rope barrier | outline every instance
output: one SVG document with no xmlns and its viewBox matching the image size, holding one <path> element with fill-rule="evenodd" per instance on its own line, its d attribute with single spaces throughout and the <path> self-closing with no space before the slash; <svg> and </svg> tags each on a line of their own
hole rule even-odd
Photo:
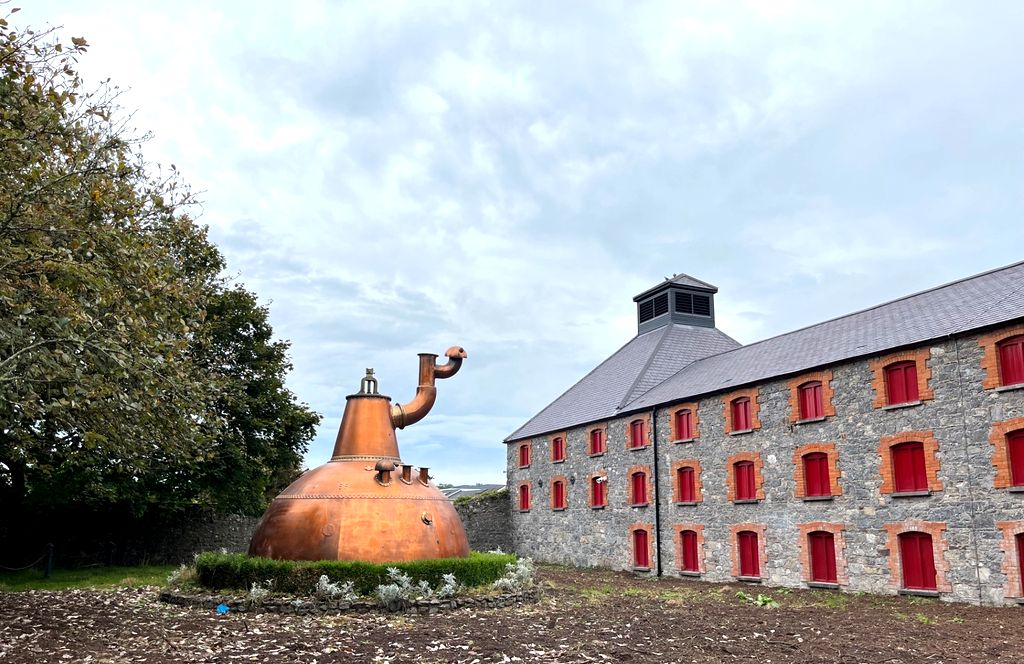
<svg viewBox="0 0 1024 664">
<path fill-rule="evenodd" d="M 44 560 L 47 556 L 49 552 L 44 552 L 40 557 L 31 563 L 22 567 L 8 567 L 0 564 L 0 569 L 7 571 L 21 571 L 32 567 Z"/>
<path fill-rule="evenodd" d="M 22 571 L 33 567 L 45 560 L 47 561 L 45 567 L 44 576 L 48 578 L 52 570 L 53 564 L 53 556 L 54 548 L 52 543 L 47 545 L 40 557 L 34 561 L 24 566 L 18 567 L 12 567 L 0 565 L 0 570 L 9 571 Z"/>
</svg>

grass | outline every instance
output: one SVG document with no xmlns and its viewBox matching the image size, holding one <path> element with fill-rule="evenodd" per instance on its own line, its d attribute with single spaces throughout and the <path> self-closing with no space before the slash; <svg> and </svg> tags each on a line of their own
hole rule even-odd
<svg viewBox="0 0 1024 664">
<path fill-rule="evenodd" d="M 41 570 L 33 569 L 15 572 L 0 572 L 0 591 L 55 590 L 91 588 L 135 587 L 151 585 L 164 585 L 168 576 L 177 567 L 172 565 L 145 565 L 130 567 L 95 567 L 72 569 L 55 569 L 49 578 L 44 578 Z"/>
</svg>

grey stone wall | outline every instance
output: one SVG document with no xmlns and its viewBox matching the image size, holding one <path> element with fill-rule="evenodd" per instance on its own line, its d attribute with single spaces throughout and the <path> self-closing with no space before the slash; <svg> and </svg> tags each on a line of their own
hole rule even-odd
<svg viewBox="0 0 1024 664">
<path fill-rule="evenodd" d="M 259 521 L 259 517 L 253 517 L 237 515 L 220 515 L 210 514 L 197 517 L 168 532 L 163 533 L 161 539 L 154 544 L 155 558 L 172 563 L 191 562 L 195 553 L 225 549 L 228 553 L 246 552 L 252 535 Z"/>
<path fill-rule="evenodd" d="M 699 437 L 692 443 L 671 443 L 668 407 L 656 409 L 661 569 L 666 574 L 676 574 L 674 523 L 704 524 L 704 578 L 711 581 L 733 580 L 730 525 L 748 522 L 766 525 L 767 566 L 762 571 L 766 585 L 803 586 L 798 524 L 819 521 L 843 524 L 849 590 L 882 593 L 897 592 L 890 565 L 886 524 L 917 520 L 945 523 L 947 579 L 953 586 L 947 600 L 1004 604 L 1002 535 L 995 522 L 1024 519 L 1024 494 L 993 489 L 992 446 L 987 438 L 993 422 L 1024 416 L 1024 390 L 999 391 L 982 389 L 981 350 L 976 335 L 929 345 L 929 364 L 934 398 L 915 406 L 886 410 L 873 408 L 872 374 L 867 358 L 832 367 L 835 415 L 817 423 L 790 424 L 787 380 L 774 380 L 759 385 L 760 429 L 744 435 L 725 435 L 721 393 L 699 400 Z M 624 444 L 629 415 L 608 421 L 608 452 L 602 457 L 587 457 L 586 426 L 568 430 L 568 457 L 564 463 L 550 462 L 548 437 L 532 438 L 533 462 L 528 470 L 517 468 L 518 441 L 507 446 L 513 539 L 516 552 L 546 561 L 624 569 L 632 568 L 629 525 L 655 522 L 655 506 L 628 507 L 626 468 L 636 464 L 654 465 L 654 447 L 631 451 Z M 939 444 L 941 491 L 915 499 L 881 494 L 879 443 L 882 437 L 908 431 L 932 431 Z M 816 441 L 836 444 L 842 495 L 826 501 L 806 502 L 796 497 L 793 455 L 797 447 Z M 764 500 L 754 504 L 732 504 L 726 498 L 726 457 L 739 452 L 760 452 L 763 462 Z M 672 503 L 672 462 L 686 458 L 700 459 L 703 502 L 693 507 Z M 601 469 L 608 472 L 609 507 L 601 510 L 588 508 L 588 477 Z M 549 479 L 557 474 L 569 477 L 569 509 L 556 512 L 549 508 Z M 516 507 L 516 493 L 519 482 L 530 481 L 533 491 L 532 510 L 521 514 Z"/>
<path fill-rule="evenodd" d="M 455 507 L 465 528 L 471 549 L 478 551 L 489 551 L 497 549 L 510 553 L 513 549 L 510 504 L 505 491 L 469 498 L 468 500 L 455 502 Z"/>
</svg>

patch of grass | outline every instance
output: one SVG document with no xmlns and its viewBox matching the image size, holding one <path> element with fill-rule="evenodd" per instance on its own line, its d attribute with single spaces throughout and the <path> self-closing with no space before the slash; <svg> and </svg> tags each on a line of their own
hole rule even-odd
<svg viewBox="0 0 1024 664">
<path fill-rule="evenodd" d="M 623 591 L 623 596 L 634 597 L 639 597 L 649 595 L 650 593 L 644 589 L 638 588 L 628 588 Z"/>
<path fill-rule="evenodd" d="M 55 569 L 47 580 L 40 570 L 33 569 L 14 572 L 0 572 L 0 591 L 55 590 L 78 588 L 95 588 L 134 587 L 164 584 L 169 574 L 177 568 L 172 565 L 146 565 L 131 567 L 95 567 L 72 569 Z"/>
<path fill-rule="evenodd" d="M 604 585 L 605 586 L 593 587 L 585 587 L 581 589 L 580 594 L 587 600 L 593 602 L 599 602 L 603 601 L 612 594 L 612 590 L 610 586 Z"/>
<path fill-rule="evenodd" d="M 920 623 L 926 625 L 934 625 L 936 621 L 932 618 L 920 612 L 915 615 L 915 619 Z"/>
<path fill-rule="evenodd" d="M 927 605 L 936 603 L 938 600 L 934 598 L 919 596 L 910 596 L 907 601 L 912 605 Z"/>
<path fill-rule="evenodd" d="M 833 609 L 841 609 L 846 607 L 850 600 L 847 596 L 841 593 L 825 593 L 817 604 L 821 606 Z"/>
<path fill-rule="evenodd" d="M 955 616 L 951 618 L 950 617 L 949 622 L 957 624 L 961 624 L 965 622 L 964 618 L 960 616 Z"/>
</svg>

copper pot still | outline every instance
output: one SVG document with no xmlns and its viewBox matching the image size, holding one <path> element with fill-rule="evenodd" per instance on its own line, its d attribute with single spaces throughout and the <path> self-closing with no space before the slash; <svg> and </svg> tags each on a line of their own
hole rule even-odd
<svg viewBox="0 0 1024 664">
<path fill-rule="evenodd" d="M 451 502 L 431 483 L 427 467 L 417 469 L 401 460 L 395 431 L 420 420 L 432 409 L 436 396 L 435 380 L 454 376 L 467 356 L 463 348 L 454 346 L 446 351 L 447 364 L 436 364 L 437 354 L 419 354 L 419 385 L 414 398 L 406 404 L 392 404 L 390 397 L 379 394 L 372 369 L 368 369 L 357 394 L 349 395 L 332 456 L 329 462 L 306 472 L 277 496 L 264 514 L 250 542 L 249 555 L 291 560 L 355 560 L 381 563 L 468 556 L 469 547 L 463 525 Z"/>
</svg>

